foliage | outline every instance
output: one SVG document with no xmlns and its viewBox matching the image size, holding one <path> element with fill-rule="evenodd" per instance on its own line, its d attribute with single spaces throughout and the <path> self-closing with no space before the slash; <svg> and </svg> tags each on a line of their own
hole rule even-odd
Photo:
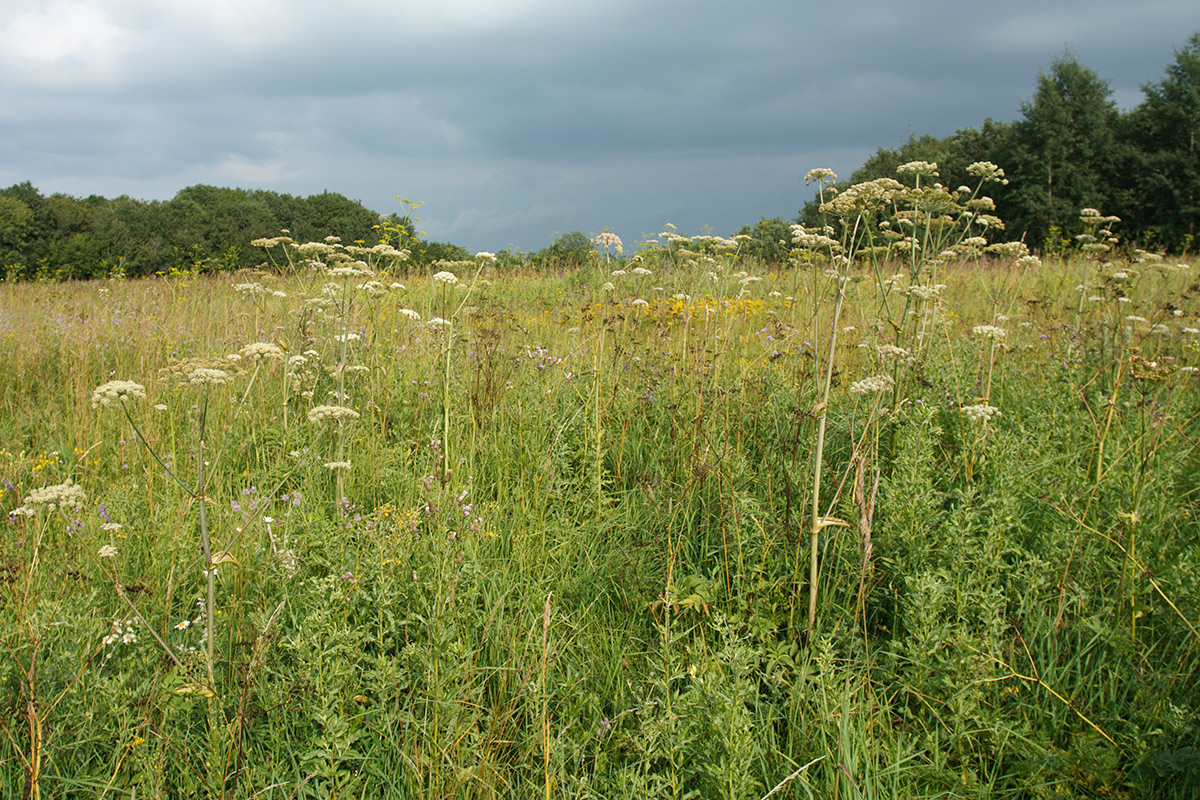
<svg viewBox="0 0 1200 800">
<path fill-rule="evenodd" d="M 791 225 L 778 216 L 768 219 L 764 217 L 752 227 L 744 226 L 738 230 L 736 236 L 746 237 L 742 247 L 745 254 L 755 259 L 764 267 L 778 267 L 786 262 L 791 249 Z"/>
<path fill-rule="evenodd" d="M 529 258 L 530 264 L 536 268 L 545 270 L 556 269 L 576 269 L 596 258 L 597 250 L 591 239 L 580 231 L 572 231 L 557 236 L 551 244 L 531 254 Z"/>
<path fill-rule="evenodd" d="M 483 256 L 385 283 L 400 251 L 327 243 L 275 243 L 305 269 L 252 276 L 179 274 L 144 280 L 6 284 L 0 300 L 3 534 L 0 539 L 0 796 L 100 796 L 787 798 L 827 797 L 1193 797 L 1197 783 L 1200 484 L 1196 269 L 1093 259 L 1070 264 L 985 255 L 965 209 L 976 194 L 931 192 L 931 165 L 908 165 L 886 197 L 850 187 L 828 213 L 838 239 L 802 238 L 786 266 L 769 269 L 738 240 L 670 234 L 611 267 L 590 254 L 579 273 L 507 272 Z M 907 218 L 923 235 L 876 254 L 857 215 L 884 232 Z M 819 612 L 808 632 L 809 531 L 817 529 Z M 823 456 L 813 448 L 823 418 Z"/>
<path fill-rule="evenodd" d="M 1024 231 L 1028 242 L 1040 245 L 1053 225 L 1072 235 L 1081 232 L 1076 221 L 1082 208 L 1113 209 L 1111 186 L 1115 178 L 1117 112 L 1108 84 L 1069 53 L 1052 61 L 1049 72 L 1040 74 L 1033 100 L 1022 105 L 1023 119 L 1016 123 L 1004 164 L 1013 182 L 1005 199 L 1012 205 L 1005 214 L 1016 230 Z"/>
<path fill-rule="evenodd" d="M 1004 167 L 1011 182 L 991 193 L 1011 237 L 1047 254 L 1071 250 L 1076 235 L 1084 232 L 1077 218 L 1083 208 L 1095 208 L 1119 217 L 1130 245 L 1182 253 L 1195 250 L 1200 174 L 1196 137 L 1200 119 L 1200 33 L 1196 32 L 1177 53 L 1161 80 L 1143 85 L 1144 100 L 1129 112 L 1120 112 L 1112 101 L 1108 83 L 1069 52 L 1052 60 L 1048 69 L 1039 75 L 1032 98 L 1021 106 L 1021 118 L 1011 124 L 988 119 L 978 128 L 963 129 L 941 139 L 930 135 L 912 136 L 897 149 L 881 148 L 836 189 L 882 177 L 894 177 L 895 166 L 913 161 L 938 162 L 943 185 L 952 188 L 964 184 L 965 168 L 975 160 L 987 160 Z M 816 197 L 805 204 L 796 221 L 808 226 L 821 224 Z"/>
</svg>

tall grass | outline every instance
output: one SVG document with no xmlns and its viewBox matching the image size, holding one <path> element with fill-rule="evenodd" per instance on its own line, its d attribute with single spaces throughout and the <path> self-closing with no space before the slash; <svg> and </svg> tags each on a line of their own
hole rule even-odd
<svg viewBox="0 0 1200 800">
<path fill-rule="evenodd" d="M 0 473 L 7 524 L 0 546 L 0 795 L 7 797 L 1030 797 L 1193 797 L 1199 784 L 1200 494 L 1195 278 L 1191 268 L 1113 257 L 1036 265 L 1023 251 L 988 252 L 968 211 L 981 192 L 940 193 L 890 187 L 869 206 L 830 206 L 830 232 L 800 231 L 793 265 L 757 275 L 732 241 L 667 232 L 626 259 L 603 258 L 566 275 L 498 274 L 485 258 L 443 267 L 456 278 L 402 274 L 402 255 L 364 254 L 335 244 L 293 250 L 285 274 L 0 286 Z M 198 388 L 177 381 L 181 362 L 220 358 L 232 382 Z M 146 394 L 119 399 L 127 414 L 91 403 L 95 388 L 114 380 L 137 382 Z M 87 495 L 49 505 L 36 490 L 68 483 Z"/>
</svg>

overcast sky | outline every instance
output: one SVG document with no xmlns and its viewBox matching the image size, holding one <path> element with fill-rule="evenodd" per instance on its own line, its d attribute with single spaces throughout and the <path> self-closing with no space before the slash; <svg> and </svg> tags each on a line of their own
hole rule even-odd
<svg viewBox="0 0 1200 800">
<path fill-rule="evenodd" d="M 0 187 L 30 180 L 41 192 L 168 199 L 185 186 L 203 183 L 308 195 L 329 189 L 381 213 L 404 211 L 396 195 L 426 203 L 417 213 L 429 237 L 479 250 L 538 250 L 563 232 L 615 230 L 629 246 L 671 222 L 683 233 L 729 234 L 766 216 L 793 217 L 811 194 L 802 181 L 807 170 L 826 166 L 846 177 L 879 147 L 898 147 L 910 133 L 943 136 L 990 118 L 1013 121 L 1033 92 L 1037 75 L 1068 48 L 1110 83 L 1119 106 L 1136 106 L 1144 82 L 1157 80 L 1200 22 L 1197 0 L 1007 0 L 1001 4 L 916 0 L 425 0 L 6 0 L 0 14 Z"/>
</svg>

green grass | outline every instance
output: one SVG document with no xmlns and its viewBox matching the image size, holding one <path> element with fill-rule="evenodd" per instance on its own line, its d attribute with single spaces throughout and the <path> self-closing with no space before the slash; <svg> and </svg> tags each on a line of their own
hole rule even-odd
<svg viewBox="0 0 1200 800">
<path fill-rule="evenodd" d="M 644 248 L 639 258 L 556 276 L 496 273 L 483 262 L 455 266 L 462 290 L 414 274 L 378 298 L 342 278 L 327 296 L 316 273 L 0 286 L 0 473 L 6 514 L 40 487 L 74 481 L 88 494 L 84 506 L 9 516 L 0 547 L 0 797 L 888 798 L 1192 797 L 1200 786 L 1200 521 L 1200 377 L 1180 368 L 1200 365 L 1194 271 L 1146 263 L 1017 265 L 1013 259 L 963 258 L 937 267 L 942 299 L 922 305 L 899 293 L 927 257 L 839 267 L 847 289 L 831 354 L 835 279 L 808 262 L 743 283 L 737 254 L 700 240 Z M 180 384 L 167 369 L 185 358 L 224 359 L 235 376 L 227 386 Z M 115 378 L 143 384 L 147 398 L 93 409 L 92 390 Z M 813 469 L 820 471 L 817 542 L 818 608 L 809 633 Z M 273 342 L 305 364 L 225 360 L 251 342 Z M 218 563 L 208 621 L 200 504 Z M 314 405 L 349 406 L 360 416 L 343 424 L 307 420 Z M 885 373 L 896 385 L 881 394 L 851 394 L 855 382 Z M 984 425 L 959 410 L 985 401 L 1001 411 Z M 880 362 L 875 346 L 904 345 L 912 358 Z M 982 324 L 1006 329 L 1001 347 L 973 331 Z M 1078 304 L 1079 275 L 1105 299 Z M 213 678 L 206 677 L 204 631 L 212 630 Z M 259 281 L 269 292 L 247 296 L 230 285 Z M 813 460 L 820 419 L 825 421 L 823 456 Z M 209 463 L 199 492 L 198 453 Z M 179 482 L 151 455 L 131 421 Z M 830 365 L 828 406 L 818 409 Z"/>
</svg>

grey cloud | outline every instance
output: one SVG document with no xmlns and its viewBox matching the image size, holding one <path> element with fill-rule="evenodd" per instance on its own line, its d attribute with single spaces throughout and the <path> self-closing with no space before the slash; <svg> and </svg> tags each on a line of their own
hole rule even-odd
<svg viewBox="0 0 1200 800">
<path fill-rule="evenodd" d="M 669 221 L 688 231 L 709 223 L 722 234 L 766 216 L 793 215 L 810 194 L 801 183 L 805 170 L 824 165 L 846 175 L 879 146 L 897 146 L 908 133 L 945 135 L 989 118 L 1014 119 L 1039 74 L 1066 45 L 1109 81 L 1123 106 L 1137 103 L 1139 84 L 1156 79 L 1195 25 L 1191 2 L 1011 2 L 1003 8 L 928 0 L 905 4 L 860 0 L 821 5 L 772 0 L 737 6 L 711 0 L 577 2 L 514 0 L 501 6 L 469 0 L 418 3 L 264 4 L 217 0 L 203 7 L 136 0 L 94 3 L 108 15 L 108 36 L 123 47 L 102 54 L 103 80 L 72 82 L 81 65 L 67 59 L 39 77 L 33 65 L 0 53 L 0 180 L 30 180 L 44 190 L 165 198 L 192 182 L 237 184 L 303 194 L 330 189 L 362 201 L 379 212 L 401 210 L 393 194 L 424 200 L 429 235 L 486 250 L 541 247 L 557 230 L 595 232 L 607 225 L 632 239 Z"/>
</svg>

